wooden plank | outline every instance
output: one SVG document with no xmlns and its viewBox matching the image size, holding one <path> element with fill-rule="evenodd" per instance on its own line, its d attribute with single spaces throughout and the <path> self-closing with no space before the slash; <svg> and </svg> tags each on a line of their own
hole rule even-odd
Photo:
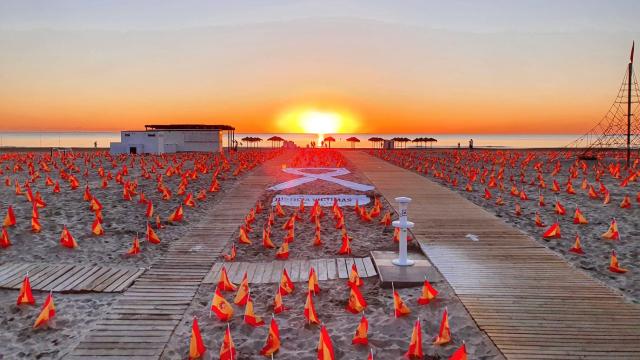
<svg viewBox="0 0 640 360">
<path fill-rule="evenodd" d="M 358 274 L 362 274 L 361 277 L 368 277 L 368 275 L 366 269 L 362 260 L 362 258 L 354 258 L 354 262 L 356 265 L 356 269 L 357 267 Z"/>
<path fill-rule="evenodd" d="M 327 259 L 319 259 L 317 262 L 318 266 L 317 268 L 319 281 L 324 281 L 328 279 L 327 264 Z"/>
<path fill-rule="evenodd" d="M 336 261 L 338 276 L 340 279 L 344 279 L 348 278 L 348 273 L 346 265 L 346 262 L 344 258 L 337 258 Z"/>
<path fill-rule="evenodd" d="M 363 262 L 368 276 L 376 276 L 377 274 L 375 267 L 372 262 L 370 257 L 367 257 L 363 259 Z"/>
<path fill-rule="evenodd" d="M 338 273 L 337 259 L 327 259 L 326 265 L 327 267 L 327 279 L 331 280 L 336 279 L 337 279 L 339 274 Z"/>
</svg>

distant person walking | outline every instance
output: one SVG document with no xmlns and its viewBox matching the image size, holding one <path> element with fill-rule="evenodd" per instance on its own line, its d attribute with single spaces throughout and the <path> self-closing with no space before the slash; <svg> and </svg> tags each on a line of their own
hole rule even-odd
<svg viewBox="0 0 640 360">
<path fill-rule="evenodd" d="M 472 151 L 473 151 L 473 141 L 472 137 L 469 141 L 469 150 Z"/>
<path fill-rule="evenodd" d="M 97 149 L 97 141 L 94 141 L 94 148 Z"/>
</svg>

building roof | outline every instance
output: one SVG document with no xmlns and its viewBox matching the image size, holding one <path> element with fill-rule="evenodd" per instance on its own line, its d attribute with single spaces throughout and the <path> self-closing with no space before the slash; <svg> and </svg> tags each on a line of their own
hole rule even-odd
<svg viewBox="0 0 640 360">
<path fill-rule="evenodd" d="M 197 124 L 162 124 L 160 125 L 145 125 L 145 130 L 235 130 L 235 128 L 231 126 L 227 125 L 219 125 Z"/>
</svg>

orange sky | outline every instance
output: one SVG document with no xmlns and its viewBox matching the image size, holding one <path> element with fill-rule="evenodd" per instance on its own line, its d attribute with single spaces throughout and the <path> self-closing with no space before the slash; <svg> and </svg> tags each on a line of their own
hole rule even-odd
<svg viewBox="0 0 640 360">
<path fill-rule="evenodd" d="M 500 29 L 466 28 L 453 23 L 447 28 L 430 26 L 428 22 L 382 19 L 378 16 L 305 18 L 306 8 L 285 19 L 254 19 L 229 23 L 182 24 L 171 27 L 129 28 L 121 24 L 101 24 L 95 27 L 72 23 L 67 27 L 19 22 L 26 10 L 1 21 L 9 26 L 0 26 L 0 131 L 97 130 L 137 129 L 148 123 L 221 123 L 234 125 L 240 132 L 300 132 L 296 124 L 280 125 L 277 117 L 288 109 L 303 107 L 336 112 L 346 111 L 359 120 L 346 130 L 367 133 L 583 133 L 604 115 L 616 94 L 625 69 L 630 41 L 638 34 L 635 29 L 602 30 L 607 24 L 546 31 L 545 25 L 523 21 L 521 27 Z"/>
</svg>

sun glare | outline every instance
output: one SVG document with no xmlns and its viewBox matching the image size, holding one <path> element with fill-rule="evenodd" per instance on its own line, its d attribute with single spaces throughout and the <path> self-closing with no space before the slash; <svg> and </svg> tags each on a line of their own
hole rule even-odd
<svg viewBox="0 0 640 360">
<path fill-rule="evenodd" d="M 343 133 L 356 131 L 358 127 L 358 122 L 356 117 L 347 110 L 339 109 L 320 109 L 313 107 L 298 107 L 289 109 L 278 116 L 278 125 L 284 132 L 300 132 L 310 134 L 317 134 L 320 138 L 322 135 Z"/>
</svg>

